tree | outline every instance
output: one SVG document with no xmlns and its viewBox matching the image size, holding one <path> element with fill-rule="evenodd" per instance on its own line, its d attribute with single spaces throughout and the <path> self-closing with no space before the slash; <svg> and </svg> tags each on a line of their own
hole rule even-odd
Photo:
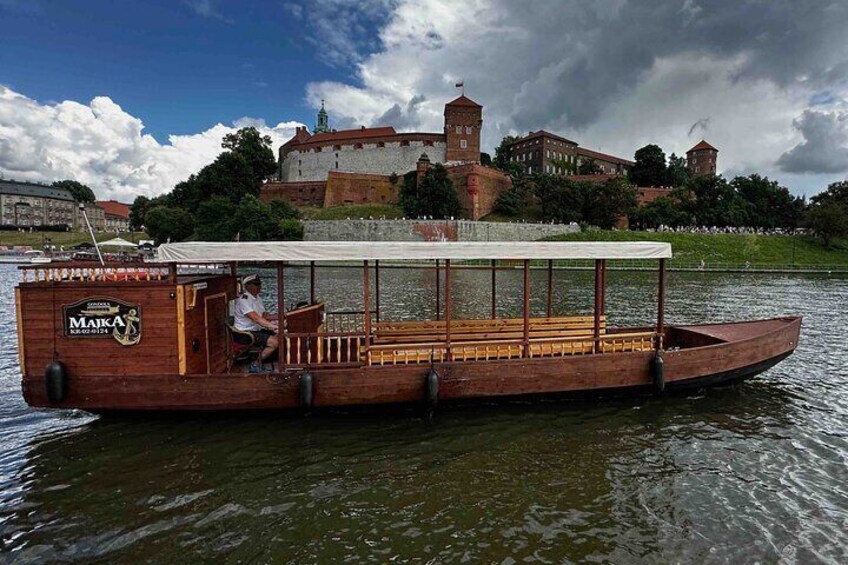
<svg viewBox="0 0 848 565">
<path fill-rule="evenodd" d="M 637 203 L 635 188 L 625 178 L 612 178 L 601 184 L 595 186 L 593 190 L 589 192 L 585 208 L 584 220 L 603 229 L 612 229 L 621 217 L 629 215 L 636 209 Z"/>
<path fill-rule="evenodd" d="M 69 191 L 76 202 L 83 202 L 87 203 L 91 202 L 95 202 L 96 198 L 92 190 L 87 186 L 73 180 L 54 181 L 52 186 L 64 189 Z"/>
<path fill-rule="evenodd" d="M 599 166 L 593 158 L 586 158 L 584 157 L 579 159 L 579 164 L 577 168 L 577 174 L 582 175 L 588 175 L 599 174 L 603 172 L 602 168 Z"/>
<path fill-rule="evenodd" d="M 492 165 L 492 159 L 490 154 L 483 152 L 480 155 L 480 161 L 481 165 L 491 167 Z"/>
<path fill-rule="evenodd" d="M 630 179 L 633 184 L 637 186 L 652 187 L 663 186 L 666 179 L 666 158 L 665 154 L 659 146 L 653 144 L 649 144 L 636 151 L 634 156 L 635 162 L 630 171 Z"/>
<path fill-rule="evenodd" d="M 268 203 L 271 211 L 278 220 L 295 219 L 299 218 L 299 212 L 292 207 L 289 203 L 283 200 L 273 200 Z"/>
<path fill-rule="evenodd" d="M 814 203 L 807 211 L 804 218 L 804 226 L 821 239 L 825 247 L 829 248 L 832 242 L 835 238 L 848 236 L 848 207 L 843 206 L 833 200 L 822 203 Z"/>
<path fill-rule="evenodd" d="M 690 179 L 684 190 L 678 191 L 689 195 L 682 201 L 684 209 L 692 218 L 693 222 L 700 225 L 721 227 L 728 226 L 740 226 L 749 225 L 748 205 L 744 198 L 720 175 L 700 175 Z"/>
<path fill-rule="evenodd" d="M 526 194 L 520 185 L 514 185 L 507 190 L 500 193 L 495 201 L 494 211 L 509 216 L 518 216 L 526 206 Z"/>
<path fill-rule="evenodd" d="M 534 176 L 532 183 L 532 189 L 541 206 L 542 220 L 563 223 L 578 222 L 584 220 L 589 195 L 594 188 L 591 183 L 571 181 L 564 177 L 544 174 Z"/>
<path fill-rule="evenodd" d="M 142 231 L 144 228 L 144 218 L 150 202 L 150 199 L 144 196 L 137 196 L 130 207 L 129 220 L 129 229 L 132 231 Z"/>
<path fill-rule="evenodd" d="M 279 237 L 280 229 L 279 223 L 281 219 L 276 217 L 270 206 L 252 195 L 245 195 L 236 209 L 232 220 L 234 229 L 239 235 L 239 241 L 257 241 L 274 240 Z"/>
<path fill-rule="evenodd" d="M 792 196 L 788 189 L 782 187 L 775 181 L 771 181 L 766 177 L 753 174 L 747 177 L 737 176 L 730 183 L 736 191 L 747 203 L 749 225 L 760 228 L 769 229 L 779 228 L 794 229 L 799 225 L 805 206 L 804 199 Z"/>
<path fill-rule="evenodd" d="M 511 152 L 511 144 L 519 139 L 517 136 L 508 135 L 508 136 L 503 137 L 501 142 L 495 150 L 495 155 L 493 163 L 495 168 L 508 172 L 507 167 L 510 162 Z"/>
<path fill-rule="evenodd" d="M 445 167 L 440 164 L 434 164 L 427 169 L 419 184 L 415 174 L 407 175 L 400 196 L 400 202 L 407 216 L 414 218 L 425 216 L 441 219 L 460 216 L 462 210 L 453 183 L 448 176 Z"/>
<path fill-rule="evenodd" d="M 221 146 L 233 153 L 241 155 L 246 161 L 251 170 L 254 177 L 260 182 L 275 173 L 277 168 L 275 159 L 272 149 L 272 139 L 269 135 L 262 136 L 255 127 L 240 128 L 237 132 L 225 135 Z"/>
<path fill-rule="evenodd" d="M 631 216 L 632 223 L 636 224 L 644 228 L 655 228 L 661 225 L 670 226 L 674 227 L 691 223 L 691 219 L 687 213 L 683 211 L 679 202 L 675 198 L 662 196 L 649 203 L 639 207 Z"/>
<path fill-rule="evenodd" d="M 284 219 L 279 222 L 279 235 L 280 239 L 285 241 L 302 240 L 304 231 L 303 224 L 301 221 L 295 218 L 290 218 L 288 219 Z"/>
<path fill-rule="evenodd" d="M 158 205 L 149 209 L 146 214 L 144 223 L 148 234 L 158 243 L 163 243 L 169 241 L 180 241 L 190 236 L 194 230 L 194 221 L 192 215 L 180 208 Z"/>
<path fill-rule="evenodd" d="M 237 230 L 234 221 L 236 206 L 226 197 L 219 195 L 215 195 L 200 204 L 195 215 L 197 235 L 201 241 L 233 241 Z"/>
<path fill-rule="evenodd" d="M 673 152 L 668 159 L 668 165 L 666 171 L 665 185 L 671 187 L 679 187 L 685 185 L 689 178 L 689 172 L 687 167 L 685 158 L 682 156 L 679 157 Z"/>
<path fill-rule="evenodd" d="M 848 209 L 848 180 L 833 183 L 828 186 L 826 190 L 812 197 L 811 202 L 815 204 L 835 203 Z"/>
</svg>

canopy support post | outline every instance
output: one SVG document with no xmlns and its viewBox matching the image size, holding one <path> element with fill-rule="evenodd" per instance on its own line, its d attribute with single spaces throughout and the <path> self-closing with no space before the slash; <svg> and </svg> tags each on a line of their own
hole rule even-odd
<svg viewBox="0 0 848 565">
<path fill-rule="evenodd" d="M 552 289 L 553 267 L 553 260 L 548 260 L 547 279 L 547 317 L 552 319 L 553 315 L 552 304 L 553 296 Z"/>
<path fill-rule="evenodd" d="M 496 274 L 497 270 L 496 267 L 497 261 L 493 259 L 491 262 L 491 316 L 493 320 L 497 318 L 496 293 Z"/>
<path fill-rule="evenodd" d="M 446 350 L 446 361 L 451 361 L 451 320 L 452 316 L 451 299 L 451 266 L 450 259 L 445 259 L 445 326 L 446 332 L 445 336 Z"/>
<path fill-rule="evenodd" d="M 277 313 L 278 333 L 278 365 L 285 366 L 288 353 L 288 346 L 285 339 L 286 327 L 285 295 L 284 262 L 277 262 Z"/>
<path fill-rule="evenodd" d="M 523 265 L 523 357 L 530 357 L 529 321 L 530 319 L 530 261 L 525 258 Z"/>
<path fill-rule="evenodd" d="M 380 321 L 380 271 L 379 260 L 375 260 L 375 314 L 376 322 L 379 323 Z"/>
<path fill-rule="evenodd" d="M 435 284 L 436 288 L 435 305 L 435 320 L 439 321 L 441 317 L 440 316 L 440 263 L 439 259 L 436 259 L 436 265 L 435 263 L 436 273 L 436 279 Z"/>
<path fill-rule="evenodd" d="M 310 304 L 313 305 L 316 303 L 316 298 L 315 285 L 316 281 L 315 278 L 316 270 L 315 261 L 310 261 Z"/>
<path fill-rule="evenodd" d="M 600 326 L 602 302 L 602 287 L 603 283 L 602 278 L 602 260 L 596 258 L 594 273 L 594 302 L 593 313 L 594 317 L 593 332 L 593 353 L 598 353 L 600 350 Z"/>
<path fill-rule="evenodd" d="M 365 364 L 370 365 L 370 350 L 371 332 L 370 279 L 370 272 L 368 260 L 363 260 L 363 272 L 364 294 L 363 298 L 364 302 L 364 318 L 365 348 Z"/>
<path fill-rule="evenodd" d="M 664 320 L 665 300 L 666 274 L 666 261 L 663 257 L 659 262 L 658 301 L 657 319 L 656 330 L 658 335 L 657 339 L 656 348 L 659 350 L 663 349 Z"/>
</svg>

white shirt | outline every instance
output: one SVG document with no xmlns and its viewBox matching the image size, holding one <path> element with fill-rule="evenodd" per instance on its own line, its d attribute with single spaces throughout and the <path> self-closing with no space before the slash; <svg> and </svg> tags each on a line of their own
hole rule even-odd
<svg viewBox="0 0 848 565">
<path fill-rule="evenodd" d="M 246 291 L 236 299 L 234 307 L 234 324 L 236 329 L 244 331 L 258 331 L 264 328 L 249 318 L 246 314 L 253 312 L 262 317 L 266 310 L 259 296 L 255 296 Z"/>
</svg>

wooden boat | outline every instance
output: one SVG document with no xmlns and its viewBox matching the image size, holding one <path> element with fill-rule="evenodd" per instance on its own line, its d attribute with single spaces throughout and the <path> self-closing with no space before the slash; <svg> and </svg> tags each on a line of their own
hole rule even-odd
<svg viewBox="0 0 848 565">
<path fill-rule="evenodd" d="M 798 344 L 801 318 L 795 317 L 705 325 L 668 326 L 664 323 L 666 260 L 672 256 L 668 243 L 604 243 L 310 242 L 210 243 L 197 242 L 162 245 L 155 263 L 100 265 L 73 262 L 21 267 L 24 279 L 15 290 L 23 394 L 30 406 L 85 409 L 91 411 L 289 409 L 448 402 L 585 393 L 645 394 L 730 383 L 759 374 L 791 354 Z M 228 325 L 229 305 L 238 295 L 238 262 L 258 262 L 276 267 L 278 312 L 285 303 L 286 267 L 294 262 L 309 265 L 311 302 L 282 315 L 279 358 L 271 373 L 251 374 L 236 362 Z M 656 259 L 658 266 L 657 319 L 642 327 L 617 327 L 607 318 L 605 295 L 607 260 Z M 380 317 L 380 262 L 410 261 L 435 271 L 437 303 L 432 320 L 388 321 Z M 555 315 L 552 306 L 552 269 L 557 259 L 589 259 L 594 263 L 594 311 L 572 316 Z M 315 299 L 316 268 L 341 262 L 362 271 L 362 311 L 332 312 Z M 491 269 L 492 318 L 481 320 L 456 320 L 451 309 L 452 275 L 464 268 Z M 497 316 L 497 273 L 507 268 L 523 271 L 523 317 L 503 318 Z M 547 310 L 544 317 L 530 317 L 530 273 L 540 274 L 547 275 Z"/>
</svg>

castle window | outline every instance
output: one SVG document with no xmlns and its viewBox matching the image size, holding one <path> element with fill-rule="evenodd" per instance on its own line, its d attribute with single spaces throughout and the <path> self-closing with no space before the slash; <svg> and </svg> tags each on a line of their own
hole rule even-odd
<svg viewBox="0 0 848 565">
<path fill-rule="evenodd" d="M 399 144 L 403 147 L 408 147 L 410 144 L 411 143 L 407 140 L 404 140 Z"/>
<path fill-rule="evenodd" d="M 463 139 L 461 140 L 460 141 L 460 148 L 462 149 L 466 149 L 467 147 L 467 140 Z"/>
<path fill-rule="evenodd" d="M 338 159 L 338 153 L 336 153 L 335 156 L 336 159 Z"/>
<path fill-rule="evenodd" d="M 357 143 L 354 145 L 354 149 L 362 149 L 363 147 L 362 143 Z"/>
<path fill-rule="evenodd" d="M 385 142 L 378 142 L 376 146 L 381 148 L 385 147 Z"/>
<path fill-rule="evenodd" d="M 550 150 L 546 150 L 546 158 L 550 158 L 551 154 L 550 155 Z"/>
<path fill-rule="evenodd" d="M 457 125 L 455 129 L 457 134 L 461 134 L 462 132 L 462 127 L 461 125 Z"/>
<path fill-rule="evenodd" d="M 338 169 L 339 168 L 339 164 L 337 160 L 335 163 L 335 169 Z"/>
<path fill-rule="evenodd" d="M 334 151 L 338 151 L 341 150 L 341 145 L 334 145 L 333 148 Z"/>
<path fill-rule="evenodd" d="M 425 140 L 424 142 L 424 146 L 428 146 L 432 147 L 433 145 L 433 141 L 429 140 Z"/>
<path fill-rule="evenodd" d="M 471 134 L 473 129 L 472 126 L 466 126 L 466 134 Z"/>
<path fill-rule="evenodd" d="M 300 170 L 298 170 L 298 175 L 299 177 L 302 176 L 302 171 Z"/>
</svg>

